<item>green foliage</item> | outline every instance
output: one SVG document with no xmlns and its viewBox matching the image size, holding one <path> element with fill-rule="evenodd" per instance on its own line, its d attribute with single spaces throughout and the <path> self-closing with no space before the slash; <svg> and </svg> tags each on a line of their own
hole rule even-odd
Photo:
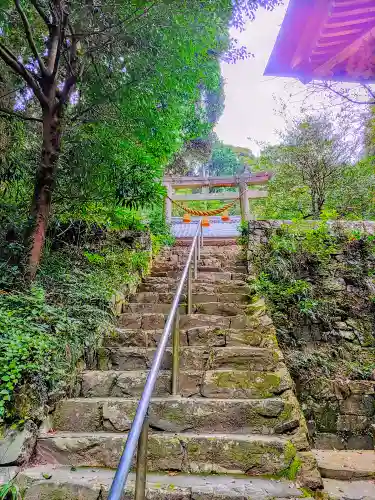
<svg viewBox="0 0 375 500">
<path fill-rule="evenodd" d="M 303 298 L 307 296 L 310 289 L 309 284 L 303 280 L 289 280 L 282 282 L 274 283 L 269 274 L 261 272 L 254 286 L 256 292 L 267 297 L 270 301 L 277 303 L 283 302 L 282 309 L 286 308 L 291 304 L 301 301 L 304 303 Z"/>
<path fill-rule="evenodd" d="M 239 156 L 234 152 L 232 147 L 224 145 L 222 142 L 216 141 L 213 146 L 212 155 L 211 159 L 208 165 L 208 171 L 209 175 L 214 176 L 221 176 L 228 175 L 232 176 L 237 174 L 241 170 L 243 170 L 243 165 L 240 160 Z"/>
<path fill-rule="evenodd" d="M 294 325 L 303 325 L 306 318 L 317 322 L 321 322 L 328 331 L 333 328 L 335 317 L 345 317 L 349 312 L 349 304 L 339 302 L 329 289 L 325 288 L 324 283 L 329 284 L 337 275 L 359 286 L 367 287 L 366 282 L 371 268 L 368 263 L 374 260 L 374 239 L 357 231 L 342 232 L 339 225 L 335 231 L 330 230 L 328 224 L 323 221 L 312 226 L 311 222 L 301 221 L 290 225 L 286 224 L 269 235 L 268 242 L 253 250 L 253 263 L 258 273 L 256 280 L 251 284 L 253 291 L 266 297 L 273 312 L 275 322 L 279 328 L 280 339 L 288 345 L 292 340 L 288 335 L 284 338 L 282 332 L 286 332 Z M 346 258 L 345 264 L 333 258 L 338 254 L 344 254 Z M 369 312 L 371 308 L 370 300 L 364 298 Z M 300 342 L 302 338 L 297 336 L 295 342 Z M 353 315 L 358 314 L 354 308 Z M 324 276 L 326 281 L 322 282 Z"/>
<path fill-rule="evenodd" d="M 203 106 L 199 105 L 204 95 L 220 92 L 222 85 L 218 57 L 228 46 L 227 31 L 231 8 L 230 3 L 214 6 L 213 1 L 194 7 L 190 4 L 162 3 L 147 13 L 146 19 L 142 23 L 148 27 L 141 31 L 138 26 L 128 28 L 129 37 L 134 36 L 137 45 L 129 56 L 122 55 L 124 73 L 111 74 L 107 83 L 98 88 L 96 77 L 85 86 L 85 100 L 78 104 L 78 114 L 81 107 L 86 108 L 94 102 L 93 119 L 68 133 L 65 144 L 64 159 L 57 188 L 59 197 L 66 203 L 84 201 L 89 196 L 110 203 L 117 202 L 131 208 L 138 208 L 159 202 L 165 191 L 160 183 L 164 168 L 187 141 L 208 135 L 214 125 Z M 115 88 L 111 99 L 95 105 L 99 95 L 110 89 L 112 84 Z M 122 85 L 117 85 L 116 78 L 122 81 Z"/>
<path fill-rule="evenodd" d="M 51 387 L 62 377 L 62 373 L 72 367 L 67 359 L 65 347 L 69 346 L 69 351 L 76 352 L 75 345 L 79 341 L 78 330 L 78 323 L 72 318 L 60 307 L 56 307 L 46 304 L 44 290 L 35 288 L 27 295 L 20 293 L 0 295 L 0 328 L 3 333 L 0 340 L 1 347 L 0 352 L 0 418 L 12 412 L 13 395 L 17 387 L 26 382 L 36 382 L 36 387 L 41 390 Z M 28 416 L 23 414 L 23 419 Z"/>
<path fill-rule="evenodd" d="M 375 367 L 375 361 L 364 363 L 361 361 L 354 361 L 348 364 L 350 371 L 352 375 L 352 378 L 362 380 L 372 380 Z"/>
<path fill-rule="evenodd" d="M 358 156 L 358 143 L 349 138 L 354 135 L 349 133 L 347 120 L 338 117 L 335 124 L 329 114 L 317 118 L 309 116 L 296 121 L 281 137 L 278 145 L 264 147 L 254 166 L 254 170 L 271 170 L 274 175 L 268 186 L 269 195 L 267 199 L 253 200 L 252 205 L 258 218 L 287 220 L 312 218 L 319 219 L 324 210 L 336 211 L 336 218 L 359 220 L 373 219 L 375 215 L 375 201 L 373 195 L 375 183 L 374 158 L 370 156 L 360 161 L 355 161 Z"/>
<path fill-rule="evenodd" d="M 86 228 L 94 225 L 109 230 L 122 230 L 126 229 L 135 230 L 143 230 L 145 226 L 142 220 L 141 214 L 139 211 L 116 205 L 100 203 L 84 203 L 69 207 L 69 210 L 59 211 L 62 207 L 57 207 L 57 212 L 51 223 L 53 231 L 58 231 L 59 227 L 65 226 L 79 221 L 83 228 Z"/>
<path fill-rule="evenodd" d="M 153 207 L 153 209 L 146 214 L 148 221 L 148 226 L 152 234 L 153 250 L 157 255 L 158 249 L 164 246 L 172 246 L 174 242 L 174 238 L 171 234 L 171 230 L 170 225 L 166 222 L 164 212 L 164 207 L 160 205 Z"/>
<path fill-rule="evenodd" d="M 295 457 L 292 462 L 289 468 L 287 478 L 292 481 L 295 481 L 297 477 L 298 473 L 302 466 L 302 464 L 301 460 L 296 457 Z"/>
<path fill-rule="evenodd" d="M 33 391 L 40 404 L 46 403 L 49 393 L 69 386 L 73 380 L 77 363 L 86 354 L 95 350 L 104 332 L 110 327 L 112 320 L 110 301 L 112 294 L 119 290 L 127 291 L 131 285 L 136 285 L 148 269 L 150 258 L 149 252 L 125 250 L 114 240 L 96 248 L 84 249 L 72 247 L 66 247 L 57 251 L 51 251 L 45 258 L 36 283 L 28 292 L 15 291 L 0 294 L 0 330 L 2 334 L 0 338 L 0 417 L 8 422 L 23 418 L 30 418 L 30 414 L 22 414 L 22 410 L 15 403 L 19 390 L 26 385 L 33 387 Z"/>
<path fill-rule="evenodd" d="M 22 500 L 22 496 L 19 487 L 15 483 L 14 481 L 10 481 L 2 485 L 0 485 L 0 500 Z"/>
</svg>

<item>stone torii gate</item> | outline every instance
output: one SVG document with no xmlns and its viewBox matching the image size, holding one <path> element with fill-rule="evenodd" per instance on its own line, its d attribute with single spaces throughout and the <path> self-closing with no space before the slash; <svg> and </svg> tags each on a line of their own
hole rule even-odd
<svg viewBox="0 0 375 500">
<path fill-rule="evenodd" d="M 186 177 L 172 176 L 165 176 L 163 182 L 167 192 L 167 196 L 165 200 L 165 211 L 166 221 L 170 224 L 172 216 L 172 201 L 184 202 L 193 201 L 223 200 L 233 200 L 240 198 L 241 215 L 243 222 L 251 219 L 249 200 L 263 198 L 267 197 L 268 193 L 264 190 L 250 190 L 247 186 L 256 185 L 262 185 L 267 184 L 273 174 L 266 172 L 259 172 L 255 173 L 245 172 L 243 174 L 234 176 L 202 177 L 184 176 Z M 209 192 L 209 187 L 238 187 L 238 191 L 229 191 L 214 193 Z M 190 189 L 203 188 L 201 193 L 179 195 L 175 191 L 186 188 Z"/>
</svg>

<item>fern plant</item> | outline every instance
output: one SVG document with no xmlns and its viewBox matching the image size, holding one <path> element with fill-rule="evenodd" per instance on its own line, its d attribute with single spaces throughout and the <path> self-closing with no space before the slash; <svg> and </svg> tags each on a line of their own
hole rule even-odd
<svg viewBox="0 0 375 500">
<path fill-rule="evenodd" d="M 22 500 L 22 495 L 18 485 L 15 484 L 13 480 L 1 485 L 0 488 L 0 500 Z"/>
</svg>

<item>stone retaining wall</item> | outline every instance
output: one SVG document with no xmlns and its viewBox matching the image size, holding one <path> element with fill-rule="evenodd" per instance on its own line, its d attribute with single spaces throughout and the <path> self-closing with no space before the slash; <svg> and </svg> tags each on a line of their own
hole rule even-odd
<svg viewBox="0 0 375 500">
<path fill-rule="evenodd" d="M 320 373 L 311 372 L 311 379 L 301 381 L 298 374 L 299 352 L 308 360 L 310 355 L 323 353 L 344 358 L 347 363 L 375 363 L 375 349 L 374 320 L 369 319 L 368 310 L 362 317 L 349 317 L 345 309 L 343 316 L 334 318 L 331 329 L 327 331 L 326 325 L 306 317 L 302 324 L 290 319 L 290 326 L 288 330 L 291 339 L 299 338 L 303 347 L 292 347 L 293 343 L 280 343 L 296 385 L 298 395 L 307 420 L 311 439 L 316 448 L 329 449 L 372 449 L 374 445 L 375 415 L 375 369 L 369 380 L 349 380 L 336 374 L 324 376 Z M 363 297 L 367 293 L 368 302 L 371 302 L 371 290 L 360 289 L 333 272 L 331 276 L 320 276 L 322 289 L 341 304 L 358 303 L 362 306 Z M 291 224 L 291 221 L 251 221 L 249 225 L 248 248 L 248 261 L 250 274 L 253 254 L 261 255 L 261 247 L 267 243 L 274 230 L 285 224 Z M 334 221 L 330 223 L 333 234 L 338 228 L 346 230 L 358 230 L 371 235 L 375 234 L 375 222 Z M 334 269 L 347 258 L 340 253 L 331 256 Z M 315 226 L 318 222 L 306 221 L 307 225 Z M 308 367 L 304 366 L 305 374 Z"/>
</svg>

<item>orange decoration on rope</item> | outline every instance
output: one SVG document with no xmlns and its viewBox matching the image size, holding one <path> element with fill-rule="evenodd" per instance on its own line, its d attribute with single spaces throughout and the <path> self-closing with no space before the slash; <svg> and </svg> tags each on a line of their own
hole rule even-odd
<svg viewBox="0 0 375 500">
<path fill-rule="evenodd" d="M 228 211 L 227 210 L 222 214 L 221 219 L 223 222 L 227 222 L 230 221 L 230 218 L 228 214 Z"/>
<path fill-rule="evenodd" d="M 190 214 L 186 213 L 184 213 L 183 218 L 183 223 L 190 223 L 191 221 L 191 219 Z"/>
<path fill-rule="evenodd" d="M 206 217 L 205 216 L 202 220 L 202 227 L 209 227 L 210 225 L 209 219 Z"/>
</svg>

